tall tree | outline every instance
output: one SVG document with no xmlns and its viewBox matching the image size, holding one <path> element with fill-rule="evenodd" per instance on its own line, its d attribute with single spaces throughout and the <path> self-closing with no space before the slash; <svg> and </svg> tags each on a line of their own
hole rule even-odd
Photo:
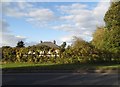
<svg viewBox="0 0 120 87">
<path fill-rule="evenodd" d="M 65 48 L 66 46 L 66 42 L 63 42 L 61 46 L 61 48 Z"/>
<path fill-rule="evenodd" d="M 17 47 L 24 47 L 24 45 L 25 45 L 23 41 L 18 41 L 16 48 Z"/>
<path fill-rule="evenodd" d="M 111 1 L 111 5 L 105 15 L 104 20 L 107 28 L 110 29 L 116 29 L 116 27 L 119 27 L 120 29 L 120 1 L 116 2 L 114 2 L 114 0 L 113 1 L 112 3 Z"/>
<path fill-rule="evenodd" d="M 112 52 L 118 52 L 116 53 L 120 52 L 120 1 L 117 2 L 111 2 L 111 6 L 110 7 L 106 13 L 104 19 L 106 26 L 106 27 L 108 31 L 106 33 L 105 38 L 104 36 L 105 40 L 104 40 L 106 44 L 105 46 L 107 47 L 105 48 Z"/>
<path fill-rule="evenodd" d="M 106 13 L 104 17 L 105 25 L 106 23 L 105 27 L 97 28 L 96 32 L 93 34 L 93 38 L 92 43 L 96 48 L 112 52 L 119 53 L 120 51 L 120 1 L 116 2 L 111 2 L 111 5 Z"/>
<path fill-rule="evenodd" d="M 56 44 L 56 41 L 54 39 L 53 43 Z"/>
<path fill-rule="evenodd" d="M 66 42 L 63 42 L 61 46 L 60 47 L 60 57 L 62 52 L 63 54 L 64 50 L 65 52 Z"/>
<path fill-rule="evenodd" d="M 106 43 L 104 43 L 105 38 L 103 37 L 105 37 L 106 29 L 103 27 L 98 27 L 94 33 L 93 34 L 93 39 L 91 43 L 93 43 L 91 44 L 95 46 L 95 48 L 104 50 L 106 48 L 102 47 L 105 46 Z"/>
</svg>

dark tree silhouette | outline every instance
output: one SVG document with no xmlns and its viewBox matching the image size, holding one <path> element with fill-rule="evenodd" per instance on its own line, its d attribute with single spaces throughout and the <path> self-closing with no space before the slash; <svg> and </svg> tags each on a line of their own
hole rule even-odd
<svg viewBox="0 0 120 87">
<path fill-rule="evenodd" d="M 66 43 L 67 42 L 63 42 L 61 46 L 60 47 L 60 51 L 61 53 L 65 51 Z"/>
<path fill-rule="evenodd" d="M 25 45 L 23 41 L 18 41 L 16 48 L 17 47 L 26 47 L 23 45 Z"/>
<path fill-rule="evenodd" d="M 41 43 L 43 43 L 42 39 L 40 42 Z"/>
<path fill-rule="evenodd" d="M 54 39 L 53 43 L 56 44 L 56 41 Z"/>
<path fill-rule="evenodd" d="M 66 46 L 66 42 L 63 42 L 62 46 L 61 44 L 61 48 L 65 48 Z"/>
</svg>

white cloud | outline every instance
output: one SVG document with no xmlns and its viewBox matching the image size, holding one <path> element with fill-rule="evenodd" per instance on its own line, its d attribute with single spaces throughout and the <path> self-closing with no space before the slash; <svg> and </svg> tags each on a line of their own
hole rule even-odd
<svg viewBox="0 0 120 87">
<path fill-rule="evenodd" d="M 10 34 L 6 33 L 8 34 L 4 33 L 1 35 L 0 33 L 0 40 L 1 38 L 0 47 L 3 46 L 10 46 L 14 47 L 17 46 L 18 41 L 23 41 L 26 47 L 27 46 L 31 46 L 37 44 L 37 42 L 26 42 L 27 38 L 23 36 L 16 36 L 12 34 L 8 33 Z"/>
<path fill-rule="evenodd" d="M 6 10 L 8 14 L 6 15 L 8 16 L 12 16 L 18 18 L 22 17 L 27 16 L 27 14 L 23 12 L 20 12 L 15 9 L 10 9 L 10 8 Z"/>
<path fill-rule="evenodd" d="M 60 21 L 60 25 L 52 26 L 53 29 L 62 30 L 69 32 L 69 35 L 67 35 L 61 38 L 61 41 L 65 41 L 69 42 L 71 41 L 73 36 L 76 36 L 81 37 L 85 40 L 90 41 L 92 38 L 92 33 L 95 31 L 96 27 L 96 26 L 100 26 L 104 25 L 103 16 L 104 18 L 105 13 L 108 9 L 109 5 L 109 2 L 104 2 L 100 1 L 97 6 L 93 9 L 88 9 L 88 6 L 84 4 L 75 3 L 75 4 L 68 5 L 64 6 L 66 5 L 59 6 L 59 13 L 60 11 L 63 15 L 57 18 L 56 15 L 55 14 L 57 13 L 53 12 L 50 8 L 40 8 L 33 6 L 35 5 L 27 2 L 16 2 L 17 4 L 18 5 L 14 7 L 16 8 L 12 8 L 15 6 L 11 6 L 11 4 L 9 3 L 2 5 L 4 6 L 3 10 L 5 10 L 2 12 L 6 14 L 4 15 L 15 17 L 23 17 L 26 21 L 34 24 L 38 24 L 39 26 L 43 25 L 41 26 L 47 25 L 52 22 L 52 23 L 57 19 L 58 23 L 58 25 Z M 10 35 L 12 37 L 19 38 L 21 37 L 12 36 Z M 58 10 L 58 7 L 57 8 Z M 25 9 L 26 8 L 28 9 Z"/>
<path fill-rule="evenodd" d="M 0 47 L 3 46 L 7 45 L 10 46 L 16 46 L 17 42 L 21 40 L 24 41 L 26 40 L 26 37 L 21 36 L 17 36 L 12 34 L 11 33 L 9 30 L 9 25 L 5 20 L 1 20 L 0 23 L 0 25 L 3 25 L 1 26 L 0 27 L 2 30 L 1 32 L 0 30 L 0 39 L 1 43 L 0 41 Z"/>
<path fill-rule="evenodd" d="M 60 38 L 60 41 L 64 42 L 68 42 L 71 43 L 73 39 L 74 36 L 72 35 L 66 35 L 68 36 L 64 36 Z"/>
<path fill-rule="evenodd" d="M 84 39 L 82 40 L 91 41 L 92 40 L 92 36 L 89 34 L 92 32 L 87 31 L 82 34 L 80 33 L 71 33 L 67 35 L 60 38 L 60 41 L 63 42 L 68 42 L 66 43 L 70 44 L 74 41 L 74 37 L 78 37 Z"/>
<path fill-rule="evenodd" d="M 26 1 L 35 2 L 99 2 L 100 0 L 59 0 L 61 1 L 55 0 L 43 0 L 45 1 L 41 0 L 0 0 L 3 2 L 21 2 L 25 1 L 28 2 Z M 109 0 L 102 0 L 104 2 L 108 2 Z M 112 1 L 119 1 L 117 0 L 111 0 Z"/>
<path fill-rule="evenodd" d="M 39 8 L 34 6 L 34 3 L 26 2 L 19 2 L 11 3 L 13 2 L 9 3 L 11 2 L 7 3 L 3 3 L 3 14 L 7 16 L 19 18 L 24 18 L 27 22 L 35 24 L 42 25 L 46 24 L 52 21 L 56 18 L 53 11 L 47 8 Z"/>
<path fill-rule="evenodd" d="M 0 27 L 2 30 L 0 32 L 0 47 L 5 46 L 10 46 L 15 47 L 17 44 L 17 42 L 22 40 L 23 42 L 24 40 L 25 46 L 29 46 L 37 44 L 37 42 L 26 42 L 27 38 L 24 36 L 14 35 L 13 36 L 12 31 L 9 30 L 9 24 L 4 20 L 0 20 Z"/>
<path fill-rule="evenodd" d="M 69 15 L 67 16 L 61 16 L 60 19 L 63 20 L 73 20 L 74 19 L 74 15 Z"/>
<path fill-rule="evenodd" d="M 33 10 L 29 11 L 27 17 L 28 15 L 28 17 L 27 21 L 32 22 L 36 21 L 37 22 L 44 22 L 53 21 L 53 20 L 55 17 L 53 12 L 49 9 L 31 9 Z"/>
<path fill-rule="evenodd" d="M 26 39 L 26 38 L 16 36 L 11 34 L 6 34 L 4 33 L 0 36 L 2 36 L 2 45 L 15 46 L 17 45 L 17 42 L 22 40 L 23 41 L 27 40 Z"/>
<path fill-rule="evenodd" d="M 75 27 L 69 24 L 61 24 L 63 25 L 55 26 L 54 25 L 53 29 L 66 31 L 73 31 L 74 28 Z"/>
<path fill-rule="evenodd" d="M 33 5 L 29 3 L 24 1 L 25 2 L 18 2 L 17 4 L 19 8 L 19 9 L 23 10 L 27 8 L 32 8 L 33 6 Z"/>
<path fill-rule="evenodd" d="M 86 9 L 87 7 L 86 5 L 76 4 L 74 4 L 66 6 L 61 6 L 59 7 L 65 15 L 65 16 L 60 17 L 60 19 L 64 21 L 64 27 L 63 25 L 55 26 L 54 29 L 59 29 L 60 31 L 60 29 L 65 31 L 69 31 L 70 33 L 70 35 L 68 35 L 64 37 L 63 36 L 61 40 L 63 41 L 67 41 L 69 42 L 72 38 L 73 36 L 77 36 L 82 38 L 87 41 L 93 40 L 92 39 L 92 33 L 96 30 L 96 26 L 104 26 L 104 22 L 103 20 L 104 16 L 110 5 L 109 2 L 104 2 L 100 1 L 94 9 Z M 73 24 L 68 24 L 70 23 L 67 21 L 69 21 Z M 78 9 L 77 7 L 78 5 Z M 66 24 L 65 22 L 66 20 Z M 72 30 L 72 34 L 71 32 Z"/>
<path fill-rule="evenodd" d="M 68 35 L 66 35 L 61 37 L 59 40 L 59 41 L 62 45 L 62 42 L 67 42 L 67 46 L 70 45 L 72 44 L 70 43 L 72 43 L 74 39 L 74 35 L 72 34 Z"/>
<path fill-rule="evenodd" d="M 38 44 L 38 42 L 25 42 L 25 45 L 26 47 L 31 46 Z"/>
<path fill-rule="evenodd" d="M 11 6 L 15 4 L 8 2 L 5 3 L 5 1 L 2 5 L 2 11 L 3 15 L 10 16 L 10 17 L 14 17 L 18 18 L 26 16 L 27 14 L 22 11 L 20 11 L 20 10 L 17 4 L 17 7 L 13 7 Z"/>
<path fill-rule="evenodd" d="M 100 2 L 97 6 L 93 11 L 94 16 L 97 21 L 97 25 L 104 25 L 103 18 L 104 20 L 104 16 L 106 12 L 107 11 L 109 6 L 110 6 L 110 2 Z"/>
<path fill-rule="evenodd" d="M 2 33 L 7 32 L 11 32 L 8 30 L 9 24 L 4 20 L 0 20 L 0 24 L 1 32 L 0 30 L 1 33 L 4 32 Z"/>
<path fill-rule="evenodd" d="M 75 10 L 83 9 L 87 7 L 88 6 L 84 4 L 74 3 L 76 4 L 69 5 L 67 6 L 63 5 L 58 8 L 64 12 L 70 12 L 68 11 L 73 10 L 77 9 Z"/>
<path fill-rule="evenodd" d="M 54 17 L 54 12 L 49 9 L 45 8 L 40 8 L 34 7 L 33 2 L 32 4 L 28 2 L 3 2 L 2 9 L 3 15 L 11 17 L 20 18 L 24 18 L 27 22 L 43 26 L 47 24 L 49 22 L 54 20 L 55 16 Z M 1 38 L 0 36 L 1 42 L 1 46 L 4 45 L 16 46 L 16 43 L 21 40 L 26 41 L 26 37 L 16 35 L 10 34 L 13 32 L 10 32 L 8 28 L 9 28 L 9 24 L 5 21 L 0 21 L 0 22 L 2 26 L 0 26 L 2 30 L 0 34 Z M 26 46 L 31 45 L 34 43 L 37 43 L 35 42 L 26 42 Z"/>
</svg>

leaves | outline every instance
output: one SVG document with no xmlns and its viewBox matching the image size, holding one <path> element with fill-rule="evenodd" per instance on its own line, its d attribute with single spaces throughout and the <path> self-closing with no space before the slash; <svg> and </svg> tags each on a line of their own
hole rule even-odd
<svg viewBox="0 0 120 87">
<path fill-rule="evenodd" d="M 24 47 L 24 45 L 25 45 L 23 41 L 18 41 L 16 48 L 17 47 Z"/>
<path fill-rule="evenodd" d="M 106 13 L 104 18 L 105 24 L 106 22 L 106 27 L 110 30 L 112 28 L 112 29 L 116 29 L 111 27 L 115 27 L 118 26 L 120 27 L 120 1 L 117 2 L 111 2 L 111 5 L 109 9 Z"/>
</svg>

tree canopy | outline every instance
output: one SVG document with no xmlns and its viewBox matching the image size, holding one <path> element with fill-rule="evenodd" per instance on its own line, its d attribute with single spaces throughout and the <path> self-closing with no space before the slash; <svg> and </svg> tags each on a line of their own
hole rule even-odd
<svg viewBox="0 0 120 87">
<path fill-rule="evenodd" d="M 106 37 L 105 43 L 107 44 L 106 47 L 107 47 L 109 51 L 114 52 L 116 53 L 117 51 L 117 53 L 120 52 L 120 1 L 116 2 L 111 2 L 111 5 L 109 9 L 106 13 L 104 19 L 106 24 L 106 28 L 109 30 L 106 32 L 105 39 Z"/>
<path fill-rule="evenodd" d="M 104 18 L 105 24 L 106 22 L 106 27 L 109 29 L 117 29 L 115 28 L 120 27 L 120 1 L 116 2 L 111 2 L 111 6 L 110 7 L 106 13 Z"/>
<path fill-rule="evenodd" d="M 25 45 L 23 41 L 18 41 L 16 48 L 17 47 L 24 47 L 24 45 Z"/>
<path fill-rule="evenodd" d="M 105 25 L 106 23 L 105 27 L 97 28 L 97 29 L 93 35 L 93 39 L 92 44 L 99 49 L 100 49 L 108 51 L 115 53 L 119 53 L 120 51 L 120 1 L 116 2 L 111 2 L 111 5 L 106 13 L 104 17 Z"/>
</svg>

